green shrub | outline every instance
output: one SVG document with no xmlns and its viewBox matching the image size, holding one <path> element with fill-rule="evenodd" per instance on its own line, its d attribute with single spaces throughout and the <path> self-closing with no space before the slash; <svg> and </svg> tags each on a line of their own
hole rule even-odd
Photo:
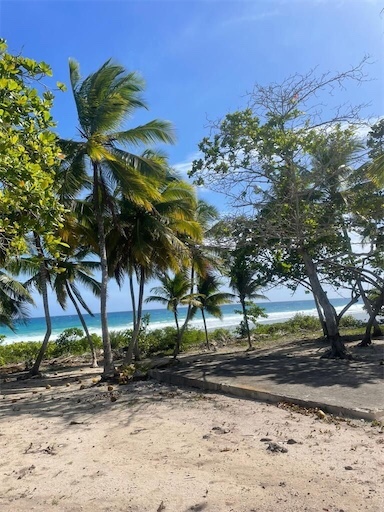
<svg viewBox="0 0 384 512">
<path fill-rule="evenodd" d="M 365 323 L 362 321 L 355 318 L 351 315 L 346 315 L 341 318 L 339 326 L 342 328 L 359 328 L 364 327 Z"/>
<path fill-rule="evenodd" d="M 175 346 L 177 338 L 177 330 L 173 327 L 169 326 L 161 329 L 156 329 L 145 334 L 139 339 L 139 347 L 144 356 L 149 356 L 160 353 L 167 354 L 172 352 Z M 181 345 L 181 349 L 186 349 L 192 346 L 198 345 L 204 341 L 204 332 L 194 328 L 189 328 L 184 331 Z"/>
<path fill-rule="evenodd" d="M 139 339 L 139 347 L 142 353 L 147 356 L 150 356 L 160 352 L 166 353 L 172 350 L 175 346 L 177 338 L 177 333 L 176 328 L 172 327 L 166 327 L 161 329 L 156 329 L 147 333 L 147 334 Z"/>
<path fill-rule="evenodd" d="M 210 341 L 214 341 L 223 342 L 227 341 L 232 338 L 233 338 L 233 334 L 230 330 L 223 328 L 218 328 L 213 331 L 209 332 L 208 333 L 208 337 Z"/>
<path fill-rule="evenodd" d="M 132 330 L 128 329 L 127 330 L 111 331 L 109 333 L 111 348 L 114 350 L 120 349 L 128 345 L 131 339 L 132 335 Z"/>
<path fill-rule="evenodd" d="M 284 333 L 294 334 L 298 332 L 315 332 L 321 329 L 320 322 L 318 318 L 310 315 L 306 315 L 299 313 L 292 318 L 284 322 L 280 322 L 272 324 L 259 325 L 253 330 L 257 334 L 262 334 L 275 335 L 279 334 Z"/>
<path fill-rule="evenodd" d="M 9 344 L 5 345 L 0 345 L 0 363 L 3 367 L 3 365 L 28 361 L 34 361 L 38 354 L 41 347 L 41 342 L 17 342 Z M 48 344 L 46 355 L 46 358 L 55 357 L 55 351 L 56 347 L 55 343 L 52 342 Z"/>
<path fill-rule="evenodd" d="M 86 346 L 83 341 L 84 334 L 83 330 L 75 327 L 71 327 L 64 330 L 57 338 L 55 342 L 55 347 L 56 347 L 54 356 L 57 357 L 66 354 L 77 354 L 82 353 L 86 351 Z"/>
</svg>

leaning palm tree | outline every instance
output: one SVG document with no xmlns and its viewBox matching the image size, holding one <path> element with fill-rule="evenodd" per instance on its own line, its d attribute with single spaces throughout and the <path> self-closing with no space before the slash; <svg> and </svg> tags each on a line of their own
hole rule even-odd
<svg viewBox="0 0 384 512">
<path fill-rule="evenodd" d="M 92 312 L 83 298 L 77 284 L 80 283 L 85 287 L 91 290 L 96 297 L 100 296 L 100 283 L 92 277 L 94 271 L 100 268 L 99 262 L 91 261 L 83 259 L 89 254 L 88 250 L 79 249 L 64 259 L 57 261 L 58 270 L 55 274 L 53 281 L 53 286 L 58 302 L 64 311 L 67 305 L 67 298 L 71 301 L 74 307 L 85 332 L 89 345 L 91 351 L 92 361 L 91 365 L 93 368 L 98 367 L 97 356 L 93 342 L 83 315 L 81 311 L 80 306 L 90 315 L 94 316 Z"/>
<path fill-rule="evenodd" d="M 222 315 L 221 306 L 232 301 L 235 295 L 231 293 L 219 292 L 220 284 L 221 284 L 216 275 L 208 271 L 205 277 L 201 276 L 198 281 L 197 286 L 197 292 L 200 305 L 192 307 L 191 319 L 195 315 L 198 309 L 200 309 L 202 316 L 204 327 L 206 343 L 208 349 L 210 348 L 209 343 L 207 326 L 206 321 L 206 312 L 216 318 L 222 319 Z"/>
<path fill-rule="evenodd" d="M 21 273 L 32 276 L 23 285 L 28 291 L 33 288 L 40 294 L 42 298 L 46 325 L 46 330 L 43 341 L 36 359 L 32 368 L 30 371 L 31 375 L 38 375 L 41 363 L 44 357 L 52 331 L 52 326 L 49 301 L 48 296 L 48 288 L 51 284 L 52 266 L 52 260 L 47 254 L 40 236 L 34 232 L 30 245 L 30 255 L 12 260 L 9 264 L 10 271 L 14 274 Z"/>
<path fill-rule="evenodd" d="M 252 347 L 248 317 L 246 305 L 246 299 L 255 299 L 259 298 L 266 299 L 266 297 L 259 293 L 260 287 L 260 281 L 254 277 L 254 272 L 242 250 L 235 253 L 229 269 L 230 286 L 237 295 L 241 305 L 245 327 L 246 329 L 249 348 L 251 349 Z"/>
<path fill-rule="evenodd" d="M 167 309 L 173 312 L 177 331 L 177 336 L 173 355 L 175 359 L 180 351 L 182 333 L 180 328 L 178 307 L 192 302 L 195 306 L 199 306 L 200 303 L 196 296 L 191 296 L 189 292 L 190 284 L 189 278 L 186 272 L 178 272 L 171 278 L 167 273 L 159 277 L 159 280 L 162 286 L 155 287 L 151 289 L 151 292 L 155 294 L 150 296 L 146 299 L 146 302 L 158 302 L 167 306 Z"/>
<path fill-rule="evenodd" d="M 100 311 L 104 356 L 104 377 L 114 374 L 113 357 L 109 338 L 107 316 L 107 296 L 108 276 L 105 217 L 108 212 L 114 218 L 114 198 L 113 191 L 118 184 L 124 196 L 129 197 L 131 201 L 151 211 L 152 201 L 158 197 L 157 187 L 159 178 L 163 173 L 162 167 L 149 158 L 138 156 L 121 148 L 152 144 L 156 142 L 171 143 L 174 139 L 170 124 L 164 121 L 155 120 L 141 126 L 124 130 L 124 124 L 137 108 L 145 108 L 146 106 L 140 95 L 144 88 L 143 80 L 135 73 L 129 73 L 121 66 L 108 60 L 98 71 L 81 80 L 78 62 L 70 60 L 70 79 L 78 116 L 81 141 L 61 141 L 62 150 L 69 163 L 67 182 L 71 184 L 70 173 L 85 180 L 87 175 L 86 170 L 90 166 L 92 182 L 92 199 L 98 237 L 98 249 L 101 267 Z M 76 187 L 80 188 L 80 184 L 75 180 Z"/>
</svg>

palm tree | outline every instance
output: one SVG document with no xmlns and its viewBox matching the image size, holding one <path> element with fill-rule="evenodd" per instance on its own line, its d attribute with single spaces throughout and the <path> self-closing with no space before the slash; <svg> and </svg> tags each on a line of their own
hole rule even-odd
<svg viewBox="0 0 384 512">
<path fill-rule="evenodd" d="M 52 260 L 47 257 L 41 238 L 37 233 L 33 233 L 33 242 L 31 242 L 31 256 L 19 258 L 11 261 L 9 265 L 10 271 L 17 274 L 21 272 L 32 276 L 24 283 L 24 287 L 29 291 L 33 286 L 42 297 L 43 302 L 44 314 L 46 325 L 46 332 L 37 357 L 33 366 L 30 371 L 31 375 L 38 375 L 40 366 L 46 351 L 52 331 L 52 325 L 49 305 L 48 292 L 48 287 L 51 283 Z"/>
<path fill-rule="evenodd" d="M 200 276 L 197 285 L 197 292 L 200 305 L 198 306 L 192 306 L 191 319 L 195 315 L 198 309 L 200 309 L 202 316 L 204 327 L 206 343 L 208 350 L 209 346 L 208 334 L 206 322 L 206 312 L 216 318 L 222 319 L 222 312 L 220 306 L 229 303 L 236 296 L 231 293 L 219 292 L 220 282 L 217 277 L 211 272 L 207 272 L 206 277 Z"/>
<path fill-rule="evenodd" d="M 203 244 L 199 243 L 200 241 L 188 236 L 181 237 L 188 248 L 189 248 L 191 261 L 190 266 L 190 294 L 192 295 L 195 290 L 195 278 L 196 274 L 200 277 L 204 278 L 210 268 L 217 267 L 222 263 L 218 258 L 217 251 Z M 203 236 L 207 234 L 211 224 L 214 220 L 218 219 L 219 215 L 218 210 L 212 205 L 203 200 L 199 200 L 194 211 L 194 218 L 201 228 Z M 181 336 L 192 318 L 192 306 L 191 302 L 188 306 L 186 317 L 183 325 L 181 328 Z"/>
<path fill-rule="evenodd" d="M 143 80 L 135 73 L 129 73 L 121 66 L 108 61 L 97 71 L 83 80 L 80 78 L 79 64 L 71 60 L 69 65 L 70 69 L 70 79 L 78 116 L 81 141 L 61 141 L 62 151 L 69 161 L 70 173 L 85 180 L 86 176 L 87 161 L 90 165 L 92 176 L 92 199 L 98 235 L 98 249 L 101 267 L 100 311 L 104 356 L 104 377 L 114 374 L 113 357 L 109 338 L 107 316 L 107 298 L 108 276 L 105 215 L 115 216 L 113 191 L 118 184 L 123 194 L 134 203 L 148 210 L 152 209 L 152 203 L 159 195 L 157 189 L 158 181 L 163 173 L 161 166 L 149 158 L 138 156 L 130 152 L 122 150 L 120 146 L 130 147 L 151 144 L 155 142 L 171 143 L 174 139 L 170 124 L 164 121 L 155 120 L 143 125 L 130 129 L 121 129 L 124 123 L 137 108 L 145 108 L 145 104 L 140 95 L 144 88 Z M 67 174 L 67 182 L 72 182 Z"/>
<path fill-rule="evenodd" d="M 0 270 L 0 325 L 6 326 L 12 330 L 15 330 L 15 321 L 25 321 L 28 315 L 27 304 L 33 304 L 33 300 L 28 292 L 22 284 L 10 276 L 4 271 L 4 270 Z"/>
<path fill-rule="evenodd" d="M 229 269 L 230 285 L 239 298 L 241 306 L 246 329 L 249 348 L 251 349 L 252 345 L 250 333 L 246 303 L 246 299 L 266 299 L 266 297 L 259 293 L 260 287 L 260 281 L 254 277 L 254 272 L 246 256 L 243 251 L 239 250 L 234 252 L 232 261 Z"/>
<path fill-rule="evenodd" d="M 99 262 L 83 260 L 90 251 L 79 249 L 69 256 L 57 262 L 58 269 L 54 276 L 53 282 L 53 286 L 58 302 L 64 311 L 67 305 L 67 298 L 69 298 L 75 308 L 87 338 L 90 347 L 92 359 L 91 367 L 98 367 L 96 351 L 82 312 L 79 305 L 90 315 L 94 316 L 92 312 L 84 300 L 76 283 L 77 281 L 92 291 L 95 296 L 100 296 L 100 283 L 92 277 L 93 271 L 100 268 Z"/>
<path fill-rule="evenodd" d="M 146 302 L 159 302 L 162 304 L 166 305 L 168 310 L 172 311 L 174 315 L 177 333 L 177 337 L 173 355 L 176 358 L 180 351 L 182 333 L 180 328 L 179 321 L 178 308 L 180 304 L 188 304 L 192 302 L 194 306 L 199 306 L 200 303 L 195 296 L 191 296 L 189 292 L 190 284 L 190 280 L 186 272 L 182 271 L 183 272 L 178 272 L 172 277 L 165 273 L 164 275 L 159 277 L 159 280 L 162 285 L 151 289 L 151 293 L 155 293 L 155 295 L 149 296 L 146 300 Z"/>
<path fill-rule="evenodd" d="M 160 200 L 153 203 L 153 211 L 150 212 L 133 204 L 128 200 L 123 198 L 120 204 L 120 214 L 118 224 L 108 237 L 110 273 L 114 275 L 120 287 L 126 273 L 129 278 L 133 314 L 133 335 L 127 351 L 124 363 L 130 365 L 140 329 L 142 317 L 142 311 L 145 283 L 149 278 L 169 270 L 177 272 L 182 265 L 189 263 L 189 254 L 187 248 L 180 238 L 185 235 L 195 240 L 199 240 L 201 236 L 200 226 L 194 219 L 194 214 L 196 207 L 195 190 L 188 184 L 169 175 L 162 186 Z M 135 274 L 139 287 L 139 292 L 136 306 L 133 279 Z M 139 356 L 137 349 L 135 355 Z"/>
</svg>

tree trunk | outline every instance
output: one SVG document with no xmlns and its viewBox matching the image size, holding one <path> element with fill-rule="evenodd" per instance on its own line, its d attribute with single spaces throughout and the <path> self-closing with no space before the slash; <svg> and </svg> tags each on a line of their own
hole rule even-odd
<svg viewBox="0 0 384 512">
<path fill-rule="evenodd" d="M 246 311 L 246 307 L 244 299 L 240 299 L 242 308 L 245 325 L 246 326 L 247 336 L 248 341 L 249 349 L 252 349 L 253 348 L 251 340 L 249 325 L 247 312 Z"/>
<path fill-rule="evenodd" d="M 77 303 L 75 298 L 72 293 L 70 286 L 66 282 L 66 289 L 69 297 L 73 304 L 75 308 L 84 330 L 88 341 L 91 353 L 92 358 L 91 367 L 93 368 L 97 368 L 98 364 L 96 352 L 93 342 L 88 329 L 84 318 Z"/>
<path fill-rule="evenodd" d="M 132 363 L 133 355 L 136 345 L 137 347 L 138 337 L 140 332 L 142 316 L 142 309 L 144 293 L 144 284 L 145 280 L 144 269 L 145 268 L 141 267 L 139 287 L 139 293 L 138 302 L 137 315 L 135 315 L 135 322 L 131 340 L 129 344 L 128 349 L 126 355 L 124 359 L 124 365 L 128 365 Z"/>
<path fill-rule="evenodd" d="M 384 287 L 383 287 L 379 296 L 376 300 L 368 321 L 366 326 L 366 330 L 363 339 L 358 346 L 362 347 L 370 345 L 372 343 L 371 338 L 371 331 L 376 317 L 384 303 Z"/>
<path fill-rule="evenodd" d="M 314 294 L 314 299 L 316 307 L 318 313 L 319 319 L 323 332 L 324 337 L 327 337 L 328 335 L 326 325 L 324 318 L 323 312 L 320 305 L 318 300 L 316 296 Z"/>
<path fill-rule="evenodd" d="M 187 327 L 191 319 L 192 308 L 192 304 L 190 303 L 189 302 L 188 306 L 185 320 L 180 330 L 180 342 Z M 190 294 L 192 295 L 194 292 L 194 278 L 195 272 L 194 267 L 192 264 L 191 271 L 191 283 Z"/>
<path fill-rule="evenodd" d="M 133 328 L 134 329 L 136 325 L 136 308 L 135 295 L 133 282 L 133 278 L 132 273 L 129 273 L 129 282 L 130 292 L 132 307 Z"/>
<path fill-rule="evenodd" d="M 40 268 L 40 279 L 41 293 L 43 301 L 44 313 L 46 325 L 46 331 L 41 348 L 40 349 L 34 364 L 30 372 L 31 375 L 38 375 L 41 363 L 44 357 L 52 331 L 52 327 L 49 306 L 47 284 L 49 279 L 48 270 L 46 266 L 44 253 L 39 235 L 34 232 L 34 237 L 37 253 L 41 259 Z"/>
<path fill-rule="evenodd" d="M 103 378 L 113 377 L 115 373 L 115 369 L 109 335 L 107 313 L 107 299 L 108 277 L 105 228 L 99 194 L 100 194 L 99 179 L 99 166 L 98 162 L 93 161 L 93 176 L 94 180 L 93 189 L 93 197 L 97 224 L 99 248 L 101 268 L 100 308 L 101 325 L 104 357 L 104 363 Z"/>
<path fill-rule="evenodd" d="M 176 309 L 174 312 L 174 316 L 176 325 L 177 333 L 177 337 L 175 346 L 173 354 L 173 356 L 175 359 L 180 352 L 181 340 L 181 334 L 178 319 L 178 314 Z"/>
<path fill-rule="evenodd" d="M 337 321 L 339 326 L 341 320 L 345 313 L 349 310 L 351 306 L 357 302 L 358 302 L 359 298 L 359 295 L 354 296 L 356 297 L 352 297 L 348 304 L 345 306 L 337 316 Z"/>
<path fill-rule="evenodd" d="M 205 335 L 206 343 L 208 350 L 210 350 L 210 346 L 209 343 L 207 327 L 206 320 L 205 316 L 204 309 L 201 309 L 202 316 L 203 320 Z"/>
<path fill-rule="evenodd" d="M 360 280 L 358 280 L 357 283 L 360 293 L 366 309 L 370 319 L 371 315 L 372 317 L 373 311 L 371 303 L 366 295 L 365 291 Z M 373 323 L 372 325 L 374 330 L 373 333 L 373 337 L 379 337 L 383 335 L 381 328 L 377 320 L 375 314 L 374 318 Z M 371 344 L 371 339 L 370 342 Z"/>
<path fill-rule="evenodd" d="M 331 345 L 330 350 L 326 355 L 331 358 L 349 358 L 344 344 L 340 336 L 338 326 L 337 315 L 335 309 L 330 302 L 325 291 L 323 289 L 319 279 L 316 267 L 310 255 L 304 250 L 301 253 L 305 267 L 307 276 L 310 282 L 313 294 L 320 305 L 324 315 L 324 320 L 327 333 L 327 338 Z"/>
</svg>

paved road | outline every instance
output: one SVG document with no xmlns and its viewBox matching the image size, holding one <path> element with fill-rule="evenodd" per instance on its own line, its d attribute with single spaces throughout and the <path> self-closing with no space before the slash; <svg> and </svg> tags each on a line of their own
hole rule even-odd
<svg viewBox="0 0 384 512">
<path fill-rule="evenodd" d="M 253 352 L 219 355 L 208 354 L 193 358 L 182 359 L 178 366 L 152 370 L 152 377 L 178 385 L 185 385 L 229 393 L 242 397 L 275 402 L 285 400 L 305 406 L 312 407 L 317 406 L 334 414 L 371 419 L 384 419 L 384 368 L 377 359 L 373 361 L 366 360 L 358 361 L 328 360 L 292 350 L 281 350 L 266 352 Z"/>
</svg>

